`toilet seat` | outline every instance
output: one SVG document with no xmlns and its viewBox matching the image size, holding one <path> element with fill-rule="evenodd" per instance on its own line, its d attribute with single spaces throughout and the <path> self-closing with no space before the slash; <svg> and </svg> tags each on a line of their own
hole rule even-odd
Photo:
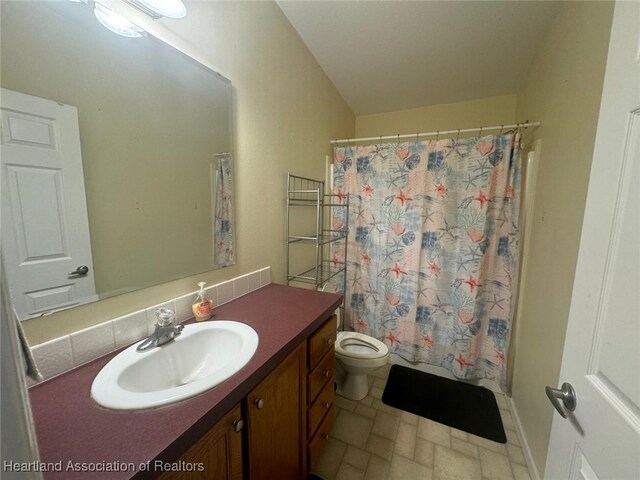
<svg viewBox="0 0 640 480">
<path fill-rule="evenodd" d="M 359 401 L 367 396 L 369 389 L 367 375 L 388 363 L 390 354 L 387 346 L 382 342 L 370 336 L 354 332 L 338 332 L 335 347 L 337 384 L 337 393 L 349 399 Z"/>
<path fill-rule="evenodd" d="M 377 359 L 385 357 L 389 354 L 388 347 L 380 341 L 370 336 L 355 332 L 338 332 L 335 347 L 336 355 L 358 359 Z"/>
</svg>

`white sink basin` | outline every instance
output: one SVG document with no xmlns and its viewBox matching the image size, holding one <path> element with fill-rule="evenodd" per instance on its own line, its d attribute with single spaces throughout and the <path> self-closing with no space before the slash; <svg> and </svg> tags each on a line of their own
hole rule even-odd
<svg viewBox="0 0 640 480">
<path fill-rule="evenodd" d="M 144 352 L 138 352 L 135 344 L 123 351 L 115 357 L 98 373 L 92 385 L 91 395 L 98 404 L 111 409 L 126 410 L 146 409 L 174 403 L 194 396 L 219 384 L 232 376 L 245 366 L 255 353 L 258 343 L 258 336 L 254 329 L 247 325 L 239 322 L 214 320 L 196 324 L 186 325 L 182 333 L 171 342 Z"/>
</svg>

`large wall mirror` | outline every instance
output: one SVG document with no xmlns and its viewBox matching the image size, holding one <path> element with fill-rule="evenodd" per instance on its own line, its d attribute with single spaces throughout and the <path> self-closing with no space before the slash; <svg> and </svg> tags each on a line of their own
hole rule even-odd
<svg viewBox="0 0 640 480">
<path fill-rule="evenodd" d="M 2 1 L 1 6 L 2 211 L 1 220 L 3 275 L 9 286 L 14 307 L 21 320 L 203 272 L 234 263 L 231 174 L 231 84 L 227 79 L 152 36 L 125 39 L 101 27 L 88 4 L 80 2 L 40 2 Z"/>
</svg>

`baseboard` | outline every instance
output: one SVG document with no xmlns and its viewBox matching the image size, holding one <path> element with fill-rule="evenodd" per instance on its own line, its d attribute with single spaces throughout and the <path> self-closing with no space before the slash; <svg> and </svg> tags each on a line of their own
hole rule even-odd
<svg viewBox="0 0 640 480">
<path fill-rule="evenodd" d="M 530 477 L 534 480 L 541 480 L 540 474 L 533 459 L 529 445 L 516 407 L 511 397 L 504 395 L 509 406 L 510 411 L 516 427 L 516 430 L 527 465 L 529 469 Z"/>
</svg>

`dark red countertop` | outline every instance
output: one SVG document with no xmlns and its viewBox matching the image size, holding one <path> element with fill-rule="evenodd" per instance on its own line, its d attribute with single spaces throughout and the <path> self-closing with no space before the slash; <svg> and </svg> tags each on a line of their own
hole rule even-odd
<svg viewBox="0 0 640 480">
<path fill-rule="evenodd" d="M 68 462 L 108 465 L 132 463 L 138 465 L 153 460 L 174 461 L 246 395 L 298 345 L 323 323 L 340 304 L 341 295 L 271 284 L 217 308 L 213 320 L 236 320 L 247 324 L 255 329 L 259 337 L 259 344 L 255 355 L 242 370 L 221 384 L 193 398 L 161 408 L 128 412 L 108 410 L 96 404 L 90 397 L 90 387 L 96 375 L 118 352 L 107 355 L 29 389 L 41 462 L 62 462 L 63 472 L 45 472 L 45 478 L 76 478 L 123 479 L 145 473 L 132 471 L 107 472 L 67 471 Z"/>
</svg>

